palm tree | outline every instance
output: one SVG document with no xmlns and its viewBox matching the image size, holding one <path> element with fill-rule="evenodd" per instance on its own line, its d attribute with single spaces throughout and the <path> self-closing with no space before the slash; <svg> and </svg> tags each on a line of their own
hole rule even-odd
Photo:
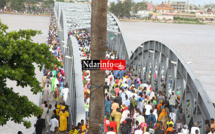
<svg viewBox="0 0 215 134">
<path fill-rule="evenodd" d="M 91 59 L 94 60 L 98 60 L 105 59 L 106 46 L 107 38 L 106 39 L 107 33 L 107 0 L 92 0 L 92 7 L 91 28 L 91 43 L 92 41 L 91 50 Z M 105 81 L 105 71 L 95 70 L 93 70 L 89 73 L 91 73 L 91 86 L 90 93 L 91 91 L 90 98 L 90 123 L 89 134 L 100 134 L 102 130 L 101 125 L 103 125 L 104 115 L 104 97 L 103 86 L 101 86 Z M 100 86 L 102 87 L 97 87 Z"/>
</svg>

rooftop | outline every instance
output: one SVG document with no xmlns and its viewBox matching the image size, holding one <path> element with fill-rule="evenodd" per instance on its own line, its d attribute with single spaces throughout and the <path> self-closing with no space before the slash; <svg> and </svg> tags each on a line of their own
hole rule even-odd
<svg viewBox="0 0 215 134">
<path fill-rule="evenodd" d="M 154 9 L 159 10 L 176 10 L 173 8 L 168 4 L 161 4 L 159 5 Z"/>
<path fill-rule="evenodd" d="M 186 4 L 186 2 L 184 1 L 172 1 L 171 4 Z"/>
<path fill-rule="evenodd" d="M 147 3 L 147 10 L 150 11 L 156 8 L 156 6 L 150 3 Z"/>
</svg>

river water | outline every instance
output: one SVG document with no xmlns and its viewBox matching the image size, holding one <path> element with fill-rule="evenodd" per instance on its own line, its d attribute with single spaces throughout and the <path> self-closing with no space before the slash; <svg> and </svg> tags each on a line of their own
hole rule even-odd
<svg viewBox="0 0 215 134">
<path fill-rule="evenodd" d="M 202 84 L 211 99 L 212 102 L 215 102 L 215 63 L 215 25 L 202 25 L 180 24 L 157 23 L 141 22 L 121 22 L 124 31 L 131 50 L 133 51 L 142 43 L 149 40 L 156 40 L 173 47 L 176 50 L 181 54 L 184 59 L 188 61 L 192 61 L 192 64 L 188 64 L 192 69 Z"/>
<path fill-rule="evenodd" d="M 133 51 L 142 43 L 149 40 L 156 40 L 169 45 L 176 49 L 183 57 L 189 61 L 192 61 L 191 67 L 202 83 L 206 91 L 213 102 L 215 102 L 215 88 L 214 90 L 215 84 L 215 26 L 209 25 L 198 25 L 176 24 L 157 23 L 137 22 L 121 22 L 131 50 Z M 8 25 L 10 29 L 8 30 L 29 29 L 41 30 L 43 34 L 35 37 L 34 41 L 41 43 L 44 43 L 48 34 L 49 22 L 49 17 L 35 16 L 13 15 L 6 15 L 0 14 L 0 18 L 2 22 Z M 16 124 L 10 121 L 4 127 L 0 127 L 0 134 L 14 134 L 21 130 L 25 134 L 30 134 L 34 131 L 34 127 L 27 129 L 21 124 Z M 13 87 L 15 92 L 17 92 L 21 95 L 26 95 L 30 100 L 36 104 L 38 104 L 39 100 L 39 95 L 34 95 L 30 92 L 29 87 L 26 88 L 16 87 L 16 82 L 8 81 L 7 83 L 9 87 Z M 42 74 L 37 68 L 36 72 L 38 80 L 41 82 Z M 33 117 L 29 119 L 32 123 L 32 125 L 35 124 L 36 119 L 37 118 Z"/>
<path fill-rule="evenodd" d="M 3 23 L 8 25 L 9 27 L 9 31 L 14 30 L 24 29 L 28 29 L 41 30 L 42 32 L 42 34 L 35 37 L 33 39 L 35 42 L 44 43 L 46 42 L 46 39 L 48 35 L 49 21 L 49 17 L 35 16 L 14 15 L 10 15 L 0 14 L 0 18 Z M 28 129 L 27 129 L 21 124 L 15 124 L 14 122 L 10 121 L 5 126 L 1 127 L 0 128 L 0 134 L 15 134 L 19 131 L 21 131 L 25 134 L 31 134 L 33 133 L 35 128 L 33 127 L 36 122 L 36 117 L 34 117 L 27 119 L 27 120 L 31 121 L 32 125 L 32 127 Z M 10 81 L 8 79 L 7 84 L 9 87 L 13 87 L 15 92 L 17 92 L 21 95 L 23 95 L 28 96 L 29 100 L 33 102 L 38 105 L 39 101 L 39 95 L 32 95 L 34 94 L 30 91 L 30 87 L 23 88 L 21 87 L 16 87 L 16 82 Z M 42 71 L 41 73 L 37 67 L 36 69 L 36 76 L 39 81 L 41 81 L 42 77 Z"/>
</svg>

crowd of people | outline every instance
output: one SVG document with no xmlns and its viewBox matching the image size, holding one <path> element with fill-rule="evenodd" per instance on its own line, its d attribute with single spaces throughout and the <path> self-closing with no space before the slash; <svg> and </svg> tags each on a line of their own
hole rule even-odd
<svg viewBox="0 0 215 134">
<path fill-rule="evenodd" d="M 186 119 L 182 109 L 178 105 L 178 99 L 180 99 L 180 91 L 175 92 L 173 91 L 171 96 L 168 98 L 161 92 L 156 91 L 151 87 L 150 83 L 141 79 L 136 76 L 138 75 L 133 75 L 133 71 L 132 68 L 127 67 L 127 70 L 122 70 L 106 71 L 105 88 L 105 101 L 104 124 L 105 127 L 104 132 L 108 134 L 116 133 L 129 134 L 156 133 L 158 134 L 163 133 L 167 133 L 167 134 L 175 132 L 178 133 L 189 133 L 188 127 L 186 124 Z M 68 33 L 76 37 L 78 42 L 81 59 L 90 59 L 90 33 L 87 32 L 87 30 L 77 30 Z M 85 102 L 86 122 L 89 118 L 90 96 L 90 71 L 83 70 L 84 94 Z M 107 49 L 106 54 L 106 59 L 116 59 L 116 53 L 111 51 Z M 191 130 L 191 132 L 196 131 L 200 132 L 199 127 L 195 130 Z"/>
<path fill-rule="evenodd" d="M 126 70 L 106 70 L 105 91 L 104 133 L 109 134 L 200 134 L 200 129 L 196 121 L 193 126 L 188 128 L 185 115 L 185 109 L 182 109 L 179 102 L 180 98 L 180 90 L 176 92 L 172 91 L 170 96 L 166 96 L 164 92 L 153 89 L 149 81 L 144 81 L 135 74 L 132 67 L 127 66 Z M 73 134 L 87 134 L 89 127 L 90 89 L 91 84 L 90 81 L 90 70 L 82 70 L 82 76 L 84 88 L 83 90 L 84 94 L 85 107 L 86 119 L 82 119 L 80 123 L 72 125 L 72 129 L 69 131 L 68 122 L 69 113 L 68 108 L 68 98 L 69 90 L 68 85 L 65 80 L 64 68 L 56 67 L 52 70 L 44 69 L 43 86 L 43 97 L 42 99 L 44 103 L 40 106 L 43 110 L 43 114 L 38 117 L 37 123 L 35 124 L 36 130 L 36 134 L 41 134 L 45 126 L 51 134 L 64 134 L 68 133 Z M 91 52 L 90 48 L 91 42 L 91 34 L 86 30 L 77 30 L 71 31 L 68 34 L 76 37 L 78 42 L 81 59 L 90 59 Z M 49 30 L 48 44 L 51 52 L 55 57 L 58 60 L 63 63 L 63 57 L 59 45 L 59 39 L 57 35 L 57 29 L 54 15 L 52 14 Z M 213 134 L 215 127 L 214 119 L 211 119 L 211 124 L 207 120 L 205 133 Z M 116 59 L 116 52 L 112 52 L 107 47 L 106 55 L 106 59 Z"/>
<path fill-rule="evenodd" d="M 43 74 L 44 76 L 42 80 L 43 91 L 42 94 L 42 100 L 43 104 L 41 105 L 41 109 L 43 109 L 43 114 L 38 116 L 38 119 L 35 125 L 36 129 L 36 134 L 42 134 L 44 131 L 49 132 L 52 134 L 64 134 L 68 132 L 68 119 L 69 115 L 68 106 L 68 100 L 69 90 L 68 85 L 65 80 L 65 76 L 64 67 L 59 67 L 55 66 L 52 70 L 46 69 L 43 70 Z M 52 17 L 50 19 L 49 34 L 47 43 L 50 48 L 50 51 L 57 60 L 63 64 L 63 58 L 59 45 L 59 39 L 57 33 L 56 20 L 53 14 L 52 13 Z"/>
<path fill-rule="evenodd" d="M 166 86 L 163 87 L 162 91 L 158 91 L 158 89 L 153 89 L 149 81 L 144 81 L 136 75 L 133 74 L 133 68 L 127 66 L 127 70 L 115 70 L 111 71 L 109 70 L 106 71 L 105 88 L 105 101 L 104 124 L 104 133 L 111 134 L 177 134 L 200 134 L 200 129 L 197 122 L 194 123 L 193 126 L 189 127 L 183 110 L 180 104 L 180 90 L 175 91 L 177 92 L 172 91 L 170 95 L 167 96 L 165 92 L 162 92 L 166 90 Z M 72 35 L 76 37 L 78 42 L 81 59 L 87 60 L 86 59 L 90 60 L 90 43 L 91 45 L 90 35 L 87 31 L 82 29 L 69 32 L 69 35 Z M 83 70 L 82 73 L 83 77 L 84 91 L 85 105 L 86 119 L 87 123 L 89 119 L 90 95 L 90 70 Z M 111 51 L 107 48 L 106 55 L 106 59 L 117 59 L 116 53 Z M 213 119 L 211 119 L 211 123 L 209 123 L 205 133 L 213 133 L 214 131 Z"/>
</svg>

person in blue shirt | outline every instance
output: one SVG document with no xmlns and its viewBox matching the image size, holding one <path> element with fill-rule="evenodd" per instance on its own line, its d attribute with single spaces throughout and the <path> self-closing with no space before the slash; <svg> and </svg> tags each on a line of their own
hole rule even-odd
<svg viewBox="0 0 215 134">
<path fill-rule="evenodd" d="M 105 116 L 106 112 L 111 113 L 111 111 L 112 101 L 108 98 L 110 97 L 107 97 L 107 101 L 105 103 L 105 110 L 104 114 Z"/>
<path fill-rule="evenodd" d="M 155 125 L 156 119 L 155 115 L 153 114 L 153 110 L 151 109 L 150 111 L 150 115 L 148 115 L 148 119 L 147 126 L 149 126 L 151 121 L 152 121 L 153 127 Z"/>
<path fill-rule="evenodd" d="M 44 67 L 43 72 L 44 77 L 46 74 L 46 69 Z"/>
<path fill-rule="evenodd" d="M 119 70 L 115 70 L 117 71 L 114 71 L 114 74 L 115 80 L 118 76 L 120 71 Z"/>
<path fill-rule="evenodd" d="M 57 51 L 54 49 L 53 55 L 55 55 L 53 56 L 57 55 Z"/>
<path fill-rule="evenodd" d="M 141 103 L 144 99 L 142 97 L 142 93 L 140 93 L 139 95 L 139 99 L 138 97 L 137 101 L 138 103 L 140 99 L 141 101 Z"/>
<path fill-rule="evenodd" d="M 140 85 L 139 82 L 135 80 L 135 84 L 134 82 L 135 86 L 135 90 L 136 88 L 137 90 Z"/>
<path fill-rule="evenodd" d="M 122 70 L 120 70 L 119 73 L 119 77 L 122 78 L 124 74 Z"/>
<path fill-rule="evenodd" d="M 132 79 L 131 77 L 128 81 L 128 86 L 130 87 L 132 84 Z"/>
</svg>

